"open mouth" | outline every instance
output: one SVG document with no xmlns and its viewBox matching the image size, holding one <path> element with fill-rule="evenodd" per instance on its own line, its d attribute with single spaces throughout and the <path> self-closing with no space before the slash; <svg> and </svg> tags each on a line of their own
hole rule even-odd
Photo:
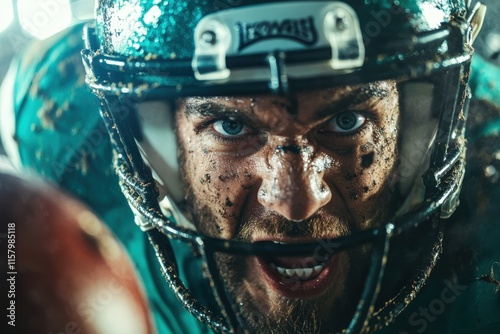
<svg viewBox="0 0 500 334">
<path fill-rule="evenodd" d="M 294 278 L 302 280 L 309 280 L 314 278 L 322 272 L 327 262 L 323 262 L 313 267 L 306 267 L 298 268 L 293 266 L 290 269 L 289 266 L 280 266 L 275 264 L 274 262 L 269 263 L 271 268 L 275 270 L 280 274 L 288 278 Z"/>
<path fill-rule="evenodd" d="M 334 254 L 317 254 L 309 256 L 292 257 L 280 256 L 265 256 L 257 257 L 257 266 L 262 272 L 265 280 L 272 289 L 283 296 L 293 298 L 309 298 L 318 296 L 326 292 L 331 285 L 336 271 L 337 256 Z"/>
</svg>

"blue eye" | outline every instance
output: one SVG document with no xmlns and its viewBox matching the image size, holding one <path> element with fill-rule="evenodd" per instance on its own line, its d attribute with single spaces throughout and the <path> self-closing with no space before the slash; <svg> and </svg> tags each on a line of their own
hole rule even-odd
<svg viewBox="0 0 500 334">
<path fill-rule="evenodd" d="M 339 114 L 331 119 L 327 126 L 323 128 L 324 131 L 346 133 L 355 131 L 363 125 L 366 119 L 364 116 L 358 113 L 350 111 L 344 111 Z"/>
<path fill-rule="evenodd" d="M 243 123 L 236 120 L 231 119 L 227 119 L 219 120 L 214 122 L 213 125 L 214 129 L 221 134 L 225 136 L 238 136 L 246 133 L 247 128 Z"/>
</svg>

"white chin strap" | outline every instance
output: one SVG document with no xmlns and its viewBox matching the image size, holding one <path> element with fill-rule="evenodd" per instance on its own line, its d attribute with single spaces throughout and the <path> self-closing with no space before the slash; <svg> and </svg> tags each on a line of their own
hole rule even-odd
<svg viewBox="0 0 500 334">
<path fill-rule="evenodd" d="M 159 192 L 158 202 L 163 214 L 167 217 L 172 216 L 178 225 L 188 228 L 194 229 L 193 224 L 186 218 L 184 213 L 179 209 L 176 203 L 182 201 L 185 195 L 183 189 L 183 183 L 180 176 L 179 167 L 177 156 L 177 147 L 174 124 L 174 114 L 168 101 L 152 101 L 138 104 L 136 109 L 140 127 L 142 132 L 142 137 L 141 141 L 137 143 L 143 159 L 150 168 Z"/>
<path fill-rule="evenodd" d="M 397 213 L 398 215 L 406 213 L 412 209 L 423 200 L 425 192 L 425 187 L 423 183 L 422 175 L 428 168 L 433 145 L 437 131 L 438 119 L 432 115 L 432 109 L 434 85 L 430 83 L 420 82 L 408 82 L 401 85 L 400 92 L 402 98 L 400 103 L 401 113 L 400 134 L 401 132 L 398 173 L 398 181 L 399 191 L 405 200 L 403 204 Z"/>
</svg>

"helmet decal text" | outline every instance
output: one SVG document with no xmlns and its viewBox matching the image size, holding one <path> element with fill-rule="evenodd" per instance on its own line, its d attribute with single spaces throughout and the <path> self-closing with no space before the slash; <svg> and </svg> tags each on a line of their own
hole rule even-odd
<svg viewBox="0 0 500 334">
<path fill-rule="evenodd" d="M 267 21 L 266 20 L 262 21 L 247 23 L 237 22 L 236 24 L 240 39 L 239 40 L 238 52 L 257 42 L 268 39 L 279 38 L 290 39 L 308 46 L 316 44 L 318 40 L 318 35 L 313 16 L 308 17 L 296 19 L 288 18 L 283 20 Z"/>
</svg>

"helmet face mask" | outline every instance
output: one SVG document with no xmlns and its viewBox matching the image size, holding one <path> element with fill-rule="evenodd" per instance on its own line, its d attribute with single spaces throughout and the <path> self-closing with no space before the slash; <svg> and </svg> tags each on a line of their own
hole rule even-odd
<svg viewBox="0 0 500 334">
<path fill-rule="evenodd" d="M 148 234 L 158 253 L 166 279 L 189 311 L 217 331 L 258 330 L 258 326 L 287 326 L 275 315 L 301 310 L 316 312 L 317 327 L 304 327 L 304 331 L 348 328 L 352 332 L 382 327 L 400 313 L 426 280 L 440 250 L 443 223 L 437 218 L 446 218 L 454 211 L 463 173 L 464 145 L 463 132 L 467 109 L 467 80 L 472 49 L 468 46 L 473 11 L 468 11 L 460 1 L 446 1 L 446 5 L 407 0 L 400 7 L 381 1 L 371 6 L 348 1 L 281 2 L 238 6 L 218 11 L 197 0 L 189 22 L 152 1 L 140 0 L 118 4 L 106 0 L 97 4 L 97 30 L 89 26 L 85 36 L 88 49 L 82 51 L 88 84 L 101 99 L 103 117 L 108 126 L 116 155 L 116 165 L 123 191 L 136 215 L 136 223 Z M 178 269 L 169 241 L 164 235 L 189 243 L 202 258 L 221 310 L 213 312 L 195 300 L 177 276 Z M 389 270 L 402 259 L 390 255 L 389 246 L 410 251 L 416 244 L 406 244 L 405 234 L 412 229 L 422 234 L 421 249 L 410 256 L 424 258 L 418 266 L 396 278 L 398 286 L 382 287 L 381 300 L 376 300 L 389 254 Z M 264 284 L 247 272 L 254 267 L 268 275 L 267 282 L 280 282 L 287 287 L 267 295 L 267 308 L 254 301 L 269 289 L 247 288 Z M 188 24 L 189 40 L 181 43 L 158 37 L 159 31 L 171 25 Z M 315 268 L 331 280 L 315 300 L 302 299 L 314 290 Z M 311 260 L 304 271 L 280 272 L 298 257 Z M 441 14 L 442 22 L 426 17 L 426 11 Z M 368 28 L 378 21 L 380 34 L 370 34 Z M 180 9 L 192 4 L 173 0 L 173 7 Z M 342 282 L 347 293 L 342 294 L 331 281 Z M 121 23 L 105 19 L 112 14 L 122 18 Z M 125 23 L 140 20 L 134 32 Z M 326 252 L 328 260 L 319 260 L 313 255 Z M 330 316 L 344 306 L 345 314 Z M 310 204 L 319 199 L 319 207 Z"/>
</svg>

